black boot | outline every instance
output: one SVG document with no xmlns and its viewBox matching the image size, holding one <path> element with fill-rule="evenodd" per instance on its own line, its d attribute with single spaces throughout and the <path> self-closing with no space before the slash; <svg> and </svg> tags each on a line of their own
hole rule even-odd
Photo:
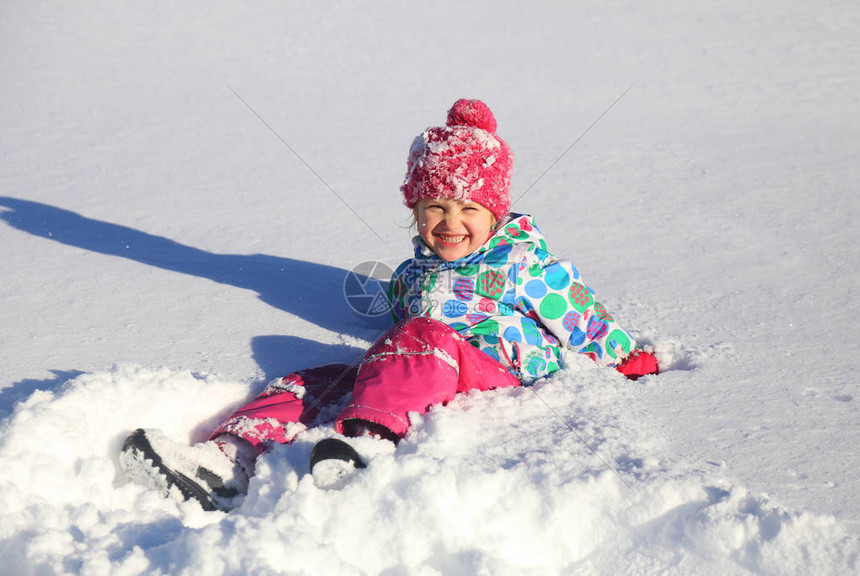
<svg viewBox="0 0 860 576">
<path fill-rule="evenodd" d="M 214 442 L 205 442 L 192 446 L 174 442 L 156 430 L 136 429 L 124 442 L 119 460 L 125 474 L 132 481 L 161 491 L 166 498 L 177 491 L 184 500 L 197 500 L 205 511 L 221 510 L 228 511 L 232 506 L 232 498 L 247 492 L 248 478 L 246 470 L 222 452 Z"/>
<path fill-rule="evenodd" d="M 352 464 L 355 469 L 366 468 L 366 465 L 354 448 L 344 441 L 334 438 L 327 438 L 320 441 L 313 447 L 310 458 L 310 470 L 312 474 L 315 465 L 324 460 L 337 460 Z"/>
<path fill-rule="evenodd" d="M 356 469 L 366 468 L 366 464 L 352 446 L 339 439 L 333 438 L 327 438 L 318 442 L 312 450 L 310 460 L 310 470 L 316 485 L 321 488 L 339 488 L 345 483 Z"/>
</svg>

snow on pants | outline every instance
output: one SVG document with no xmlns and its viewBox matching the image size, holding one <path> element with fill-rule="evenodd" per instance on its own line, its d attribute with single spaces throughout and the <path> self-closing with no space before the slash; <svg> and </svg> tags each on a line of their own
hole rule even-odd
<svg viewBox="0 0 860 576">
<path fill-rule="evenodd" d="M 442 322 L 421 317 L 401 321 L 381 336 L 365 355 L 358 369 L 342 364 L 334 364 L 303 370 L 273 381 L 258 397 L 232 415 L 213 432 L 212 437 L 226 432 L 245 438 L 261 451 L 271 442 L 285 443 L 314 422 L 319 415 L 344 403 L 352 392 L 351 402 L 335 418 L 335 429 L 343 434 L 345 421 L 354 419 L 379 424 L 401 437 L 409 430 L 409 412 L 424 414 L 430 406 L 451 401 L 457 393 L 520 385 L 520 381 L 500 363 L 471 345 L 458 333 Z"/>
</svg>

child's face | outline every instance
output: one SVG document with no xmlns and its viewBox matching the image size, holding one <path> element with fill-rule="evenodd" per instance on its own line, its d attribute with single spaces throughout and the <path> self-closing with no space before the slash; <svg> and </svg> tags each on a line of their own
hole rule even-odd
<svg viewBox="0 0 860 576">
<path fill-rule="evenodd" d="M 493 232 L 495 217 L 485 206 L 472 202 L 464 202 L 448 199 L 422 199 L 415 205 L 415 212 L 419 233 L 424 242 L 444 261 L 453 261 L 473 253 L 488 239 Z"/>
</svg>

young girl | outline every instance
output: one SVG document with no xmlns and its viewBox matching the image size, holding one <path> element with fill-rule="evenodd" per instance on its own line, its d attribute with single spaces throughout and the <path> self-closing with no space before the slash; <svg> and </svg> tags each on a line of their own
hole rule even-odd
<svg viewBox="0 0 860 576">
<path fill-rule="evenodd" d="M 409 413 L 425 413 L 430 406 L 450 401 L 458 392 L 527 385 L 562 368 L 562 347 L 574 350 L 633 379 L 659 371 L 654 355 L 637 349 L 634 338 L 617 323 L 582 280 L 575 266 L 552 255 L 531 216 L 509 213 L 512 154 L 507 144 L 496 135 L 496 122 L 489 108 L 479 100 L 458 100 L 449 111 L 446 126 L 426 129 L 411 145 L 403 191 L 406 206 L 412 209 L 419 234 L 414 240 L 414 257 L 397 267 L 388 290 L 396 323 L 368 350 L 358 368 L 336 364 L 304 370 L 273 381 L 258 397 L 232 415 L 212 433 L 210 440 L 190 447 L 173 442 L 157 431 L 139 429 L 126 439 L 120 461 L 128 477 L 159 488 L 167 495 L 174 486 L 185 499 L 197 499 L 206 510 L 229 509 L 233 497 L 245 492 L 255 459 L 274 443 L 288 443 L 316 420 L 321 411 L 351 397 L 335 419 L 335 431 L 346 437 L 369 435 L 397 442 L 409 431 Z M 311 467 L 320 462 L 346 462 L 358 468 L 365 464 L 345 442 L 328 438 L 313 448 Z"/>
</svg>

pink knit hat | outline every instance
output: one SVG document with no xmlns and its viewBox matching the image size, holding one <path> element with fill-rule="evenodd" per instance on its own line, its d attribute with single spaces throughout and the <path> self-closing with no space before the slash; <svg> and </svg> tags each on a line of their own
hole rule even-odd
<svg viewBox="0 0 860 576">
<path fill-rule="evenodd" d="M 479 100 L 459 99 L 448 112 L 446 126 L 429 128 L 414 140 L 408 157 L 406 177 L 401 187 L 407 207 L 413 208 L 419 200 L 437 198 L 476 202 L 488 208 L 499 221 L 507 214 L 511 201 L 509 192 L 512 169 L 512 154 L 508 145 L 495 134 L 497 123 L 488 106 Z"/>
</svg>

